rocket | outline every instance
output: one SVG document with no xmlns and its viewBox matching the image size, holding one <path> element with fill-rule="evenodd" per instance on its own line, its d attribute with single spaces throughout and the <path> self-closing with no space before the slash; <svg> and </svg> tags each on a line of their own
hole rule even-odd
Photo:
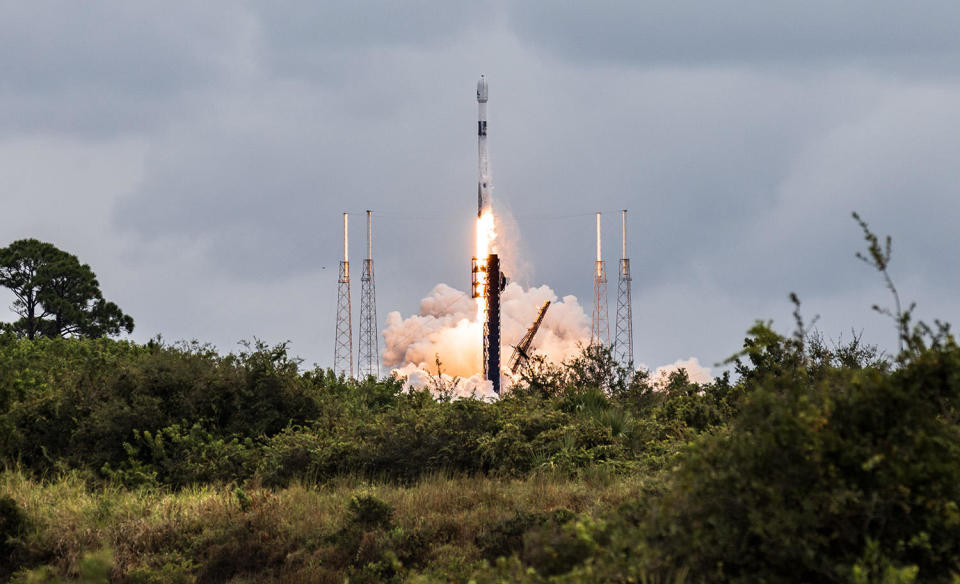
<svg viewBox="0 0 960 584">
<path fill-rule="evenodd" d="M 490 178 L 489 161 L 486 142 L 487 128 L 486 106 L 488 99 L 488 86 L 485 78 L 482 74 L 477 84 L 478 120 L 478 143 L 479 165 L 478 198 L 478 218 L 482 215 L 484 210 L 489 208 L 491 203 L 490 197 L 492 188 Z"/>
</svg>

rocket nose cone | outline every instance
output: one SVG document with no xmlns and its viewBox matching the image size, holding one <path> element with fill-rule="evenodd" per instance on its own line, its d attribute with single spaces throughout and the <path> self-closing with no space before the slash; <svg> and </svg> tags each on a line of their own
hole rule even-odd
<svg viewBox="0 0 960 584">
<path fill-rule="evenodd" d="M 477 84 L 477 101 L 483 103 L 488 101 L 488 86 L 484 76 L 481 77 Z"/>
</svg>

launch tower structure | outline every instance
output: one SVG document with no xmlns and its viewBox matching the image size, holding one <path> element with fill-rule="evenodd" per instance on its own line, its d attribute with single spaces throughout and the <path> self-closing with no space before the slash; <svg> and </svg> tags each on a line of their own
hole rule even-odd
<svg viewBox="0 0 960 584">
<path fill-rule="evenodd" d="M 353 363 L 352 324 L 352 313 L 350 287 L 350 271 L 348 255 L 348 213 L 343 213 L 344 227 L 344 257 L 339 266 L 337 315 L 335 345 L 334 368 L 335 373 L 350 377 L 354 375 Z"/>
<path fill-rule="evenodd" d="M 500 262 L 498 254 L 489 254 L 487 262 L 486 310 L 486 318 L 484 324 L 484 376 L 493 383 L 493 390 L 499 395 L 501 387 L 501 326 L 500 297 L 507 280 L 500 271 Z"/>
<path fill-rule="evenodd" d="M 540 327 L 551 301 L 547 299 L 541 307 L 535 320 L 527 330 L 525 334 L 517 344 L 513 353 L 508 363 L 508 367 L 514 375 L 516 374 L 524 363 L 530 359 L 530 350 L 534 338 Z"/>
<path fill-rule="evenodd" d="M 626 242 L 626 222 L 627 210 L 623 209 L 621 214 L 622 224 L 622 241 L 620 265 L 618 272 L 618 288 L 615 336 L 613 348 L 615 360 L 622 366 L 632 370 L 634 362 L 633 347 L 632 309 L 630 261 L 627 257 Z"/>
<path fill-rule="evenodd" d="M 594 291 L 592 320 L 591 345 L 608 346 L 610 341 L 608 316 L 607 291 L 607 279 L 605 267 L 605 263 L 602 259 L 601 248 L 601 212 L 596 212 L 596 259 L 594 273 Z"/>
<path fill-rule="evenodd" d="M 376 299 L 374 276 L 374 267 L 372 255 L 372 212 L 367 209 L 367 257 L 364 261 L 361 279 L 361 297 L 358 356 L 358 376 L 363 377 L 372 375 L 379 379 L 380 371 L 380 363 L 377 324 Z"/>
<path fill-rule="evenodd" d="M 499 395 L 501 387 L 501 294 L 507 283 L 507 279 L 500 270 L 500 260 L 498 254 L 488 254 L 485 264 L 481 264 L 473 257 L 472 280 L 472 298 L 482 297 L 485 306 L 483 328 L 483 372 L 484 378 L 492 382 L 494 391 Z"/>
</svg>

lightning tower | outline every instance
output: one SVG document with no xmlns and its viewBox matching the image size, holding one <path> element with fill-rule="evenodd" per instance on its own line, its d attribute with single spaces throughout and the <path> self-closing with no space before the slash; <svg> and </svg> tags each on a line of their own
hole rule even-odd
<svg viewBox="0 0 960 584">
<path fill-rule="evenodd" d="M 343 213 L 344 227 L 344 259 L 340 262 L 338 282 L 338 298 L 335 348 L 334 369 L 335 373 L 353 377 L 352 313 L 350 287 L 350 273 L 348 255 L 348 213 Z"/>
<path fill-rule="evenodd" d="M 622 210 L 622 247 L 620 263 L 618 274 L 618 291 L 615 338 L 613 347 L 615 360 L 621 365 L 629 370 L 633 369 L 634 361 L 633 350 L 632 310 L 630 266 L 626 248 L 626 220 L 627 210 Z"/>
<path fill-rule="evenodd" d="M 607 280 L 605 268 L 605 263 L 602 259 L 601 248 L 601 212 L 596 212 L 596 247 L 597 253 L 594 272 L 594 289 L 591 344 L 605 346 L 609 344 L 609 331 L 607 297 Z"/>
<path fill-rule="evenodd" d="M 361 278 L 361 297 L 358 360 L 358 376 L 364 377 L 370 375 L 379 378 L 380 372 L 375 290 L 374 274 L 372 252 L 372 212 L 367 209 L 367 257 L 364 261 L 363 270 Z"/>
</svg>

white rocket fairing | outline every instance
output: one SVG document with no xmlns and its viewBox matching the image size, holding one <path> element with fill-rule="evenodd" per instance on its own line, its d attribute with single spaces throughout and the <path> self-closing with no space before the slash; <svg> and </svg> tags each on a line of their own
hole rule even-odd
<svg viewBox="0 0 960 584">
<path fill-rule="evenodd" d="M 485 78 L 482 74 L 477 86 L 478 116 L 478 143 L 479 165 L 478 198 L 478 218 L 482 215 L 484 210 L 489 208 L 491 200 L 490 196 L 492 188 L 490 177 L 489 162 L 486 139 L 487 133 L 487 125 L 486 106 L 488 99 L 488 86 Z"/>
</svg>

